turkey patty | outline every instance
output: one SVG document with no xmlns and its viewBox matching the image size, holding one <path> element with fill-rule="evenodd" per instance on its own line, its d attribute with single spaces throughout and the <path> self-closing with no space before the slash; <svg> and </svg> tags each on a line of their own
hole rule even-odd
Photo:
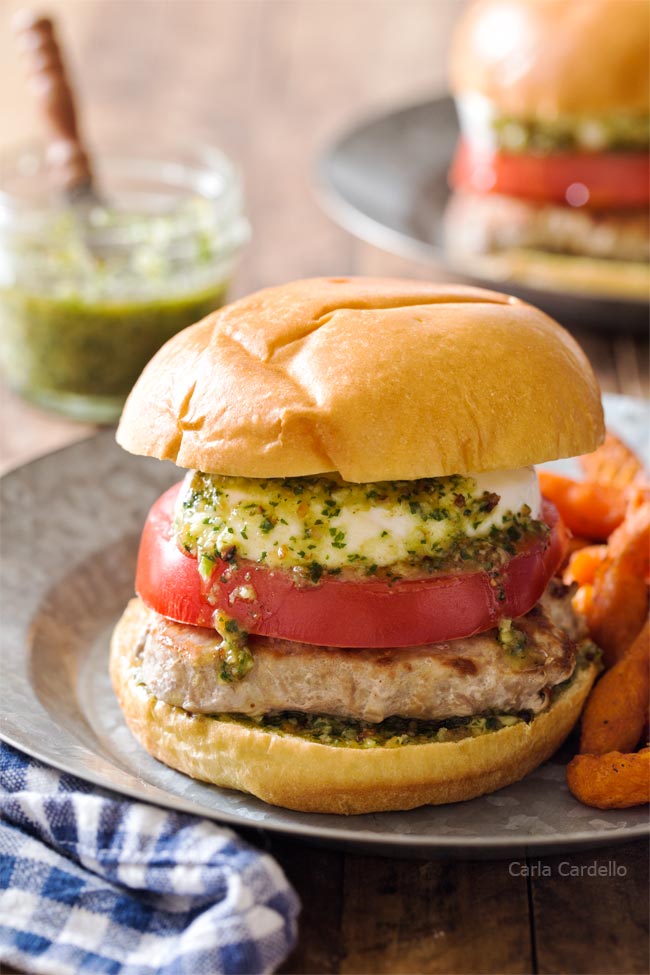
<svg viewBox="0 0 650 975">
<path fill-rule="evenodd" d="M 133 622 L 139 633 L 136 651 L 142 680 L 156 698 L 191 712 L 218 713 L 241 713 L 256 717 L 272 711 L 296 710 L 378 722 L 391 715 L 432 720 L 474 715 L 491 709 L 499 712 L 540 711 L 546 705 L 550 688 L 570 677 L 575 667 L 575 632 L 571 633 L 571 616 L 567 592 L 550 587 L 536 607 L 514 624 L 526 636 L 525 649 L 514 652 L 501 643 L 496 629 L 472 637 L 427 646 L 393 649 L 345 649 L 324 647 L 250 635 L 248 645 L 255 663 L 243 679 L 224 683 L 219 677 L 222 660 L 219 636 L 212 630 L 175 623 L 146 608 L 138 599 L 132 602 Z"/>
<path fill-rule="evenodd" d="M 644 262 L 650 259 L 650 220 L 647 209 L 642 207 L 625 210 L 604 210 L 553 204 L 537 204 L 523 199 L 497 194 L 456 193 L 450 203 L 446 220 L 449 246 L 454 252 L 480 254 L 518 247 L 547 250 L 552 252 L 606 259 Z"/>
</svg>

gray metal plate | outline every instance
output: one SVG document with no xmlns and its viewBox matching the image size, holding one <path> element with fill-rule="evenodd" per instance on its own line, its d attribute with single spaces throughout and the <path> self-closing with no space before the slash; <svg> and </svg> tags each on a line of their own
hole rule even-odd
<svg viewBox="0 0 650 975">
<path fill-rule="evenodd" d="M 126 728 L 108 680 L 107 659 L 110 632 L 131 595 L 139 533 L 148 508 L 162 490 L 179 478 L 179 470 L 170 464 L 129 456 L 115 445 L 111 430 L 50 455 L 8 474 L 2 481 L 2 657 L 2 708 L 0 736 L 43 761 L 105 787 L 164 806 L 197 813 L 237 826 L 274 830 L 319 843 L 404 856 L 514 856 L 536 851 L 559 851 L 626 841 L 649 833 L 646 809 L 602 812 L 582 806 L 569 795 L 564 782 L 565 751 L 519 783 L 486 797 L 457 805 L 345 818 L 292 812 L 270 806 L 250 797 L 196 782 L 158 763 L 138 746 Z M 610 424 L 647 456 L 647 404 L 621 397 L 605 397 Z"/>
</svg>

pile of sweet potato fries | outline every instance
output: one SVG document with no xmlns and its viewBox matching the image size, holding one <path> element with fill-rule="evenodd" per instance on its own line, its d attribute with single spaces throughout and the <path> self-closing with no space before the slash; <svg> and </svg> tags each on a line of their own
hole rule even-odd
<svg viewBox="0 0 650 975">
<path fill-rule="evenodd" d="M 620 440 L 609 432 L 602 447 L 580 459 L 586 480 L 579 482 L 547 472 L 540 472 L 541 493 L 555 504 L 573 536 L 569 561 L 564 574 L 564 582 L 578 584 L 573 607 L 585 617 L 591 639 L 602 649 L 605 672 L 593 689 L 582 715 L 580 753 L 567 766 L 567 779 L 570 790 L 582 803 L 604 809 L 625 807 L 650 802 L 650 747 L 636 748 L 647 741 L 650 688 L 650 633 L 648 619 L 650 569 L 650 484 L 639 458 Z"/>
</svg>

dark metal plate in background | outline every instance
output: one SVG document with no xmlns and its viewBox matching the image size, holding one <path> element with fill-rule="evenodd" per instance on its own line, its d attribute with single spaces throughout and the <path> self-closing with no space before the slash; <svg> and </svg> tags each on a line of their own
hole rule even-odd
<svg viewBox="0 0 650 975">
<path fill-rule="evenodd" d="M 319 199 L 332 218 L 351 233 L 376 246 L 404 257 L 445 266 L 455 275 L 461 273 L 446 261 L 442 236 L 442 220 L 449 194 L 447 174 L 458 135 L 458 123 L 452 99 L 445 97 L 405 107 L 361 122 L 341 136 L 319 161 L 317 170 Z M 473 277 L 467 279 L 477 284 L 508 291 L 541 308 L 565 325 L 648 332 L 648 307 L 646 302 L 525 286 L 509 281 Z"/>
</svg>

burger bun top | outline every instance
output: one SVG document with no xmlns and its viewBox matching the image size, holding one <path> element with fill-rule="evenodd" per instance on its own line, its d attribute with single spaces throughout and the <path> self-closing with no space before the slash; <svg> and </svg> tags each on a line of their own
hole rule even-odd
<svg viewBox="0 0 650 975">
<path fill-rule="evenodd" d="M 258 478 L 312 475 L 337 471 L 346 480 L 360 482 L 408 479 L 513 468 L 592 451 L 605 435 L 599 389 L 587 358 L 572 337 L 547 315 L 513 297 L 471 287 L 400 280 L 345 277 L 303 280 L 259 291 L 217 311 L 169 340 L 149 362 L 127 400 L 117 432 L 118 443 L 133 453 L 170 460 L 183 467 L 224 474 Z"/>
</svg>

